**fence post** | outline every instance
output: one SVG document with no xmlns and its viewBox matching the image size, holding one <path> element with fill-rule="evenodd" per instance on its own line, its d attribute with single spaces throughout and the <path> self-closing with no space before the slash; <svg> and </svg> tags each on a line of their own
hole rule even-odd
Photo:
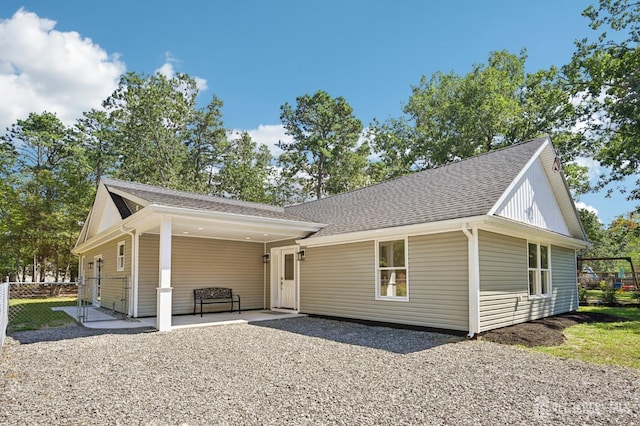
<svg viewBox="0 0 640 426">
<path fill-rule="evenodd" d="M 9 295 L 9 282 L 7 278 L 7 282 L 0 284 L 0 350 L 5 342 L 6 334 L 6 330 L 8 325 Z"/>
</svg>

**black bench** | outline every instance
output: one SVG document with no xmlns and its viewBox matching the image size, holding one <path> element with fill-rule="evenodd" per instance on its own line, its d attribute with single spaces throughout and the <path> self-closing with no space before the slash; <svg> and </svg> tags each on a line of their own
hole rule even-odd
<svg viewBox="0 0 640 426">
<path fill-rule="evenodd" d="M 238 294 L 233 294 L 232 289 L 228 288 L 212 287 L 208 288 L 194 289 L 194 308 L 193 315 L 196 315 L 196 307 L 199 302 L 201 318 L 203 314 L 203 305 L 208 304 L 231 303 L 231 308 L 230 312 L 233 312 L 233 305 L 237 300 L 238 306 L 238 313 L 241 314 L 240 297 Z"/>
</svg>

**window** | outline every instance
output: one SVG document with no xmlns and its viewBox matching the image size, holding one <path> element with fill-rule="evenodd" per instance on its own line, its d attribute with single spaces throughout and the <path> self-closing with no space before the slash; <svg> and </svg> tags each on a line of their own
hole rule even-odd
<svg viewBox="0 0 640 426">
<path fill-rule="evenodd" d="M 389 241 L 378 241 L 376 251 L 376 299 L 408 300 L 407 248 L 407 239 L 400 239 Z"/>
<path fill-rule="evenodd" d="M 532 243 L 528 243 L 528 270 L 529 292 L 530 296 L 539 296 L 550 295 L 551 291 L 550 270 L 549 263 L 549 246 L 547 245 Z"/>
<path fill-rule="evenodd" d="M 125 242 L 123 241 L 118 243 L 117 248 L 117 271 L 124 271 L 125 267 Z"/>
</svg>

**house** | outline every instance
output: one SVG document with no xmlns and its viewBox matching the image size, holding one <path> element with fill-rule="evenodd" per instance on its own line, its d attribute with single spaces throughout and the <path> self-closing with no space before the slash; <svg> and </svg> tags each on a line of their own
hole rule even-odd
<svg viewBox="0 0 640 426">
<path fill-rule="evenodd" d="M 156 316 L 158 330 L 171 330 L 171 315 L 190 314 L 193 308 L 193 289 L 213 286 L 230 287 L 242 297 L 243 309 L 270 309 L 446 329 L 476 333 L 578 309 L 575 251 L 586 247 L 587 240 L 549 137 L 543 137 L 454 163 L 330 197 L 285 208 L 195 194 L 111 179 L 100 181 L 95 201 L 74 251 L 80 258 L 80 275 L 85 278 L 95 304 L 124 312 L 133 317 Z"/>
</svg>

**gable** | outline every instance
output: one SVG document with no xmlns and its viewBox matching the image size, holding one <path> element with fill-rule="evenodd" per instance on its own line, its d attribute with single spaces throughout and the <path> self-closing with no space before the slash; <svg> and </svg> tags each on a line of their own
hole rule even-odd
<svg viewBox="0 0 640 426">
<path fill-rule="evenodd" d="M 495 215 L 503 217 L 568 236 L 572 235 L 559 204 L 540 157 L 538 157 L 510 190 L 503 202 L 495 211 Z"/>
<path fill-rule="evenodd" d="M 76 245 L 83 243 L 99 233 L 112 227 L 122 220 L 122 216 L 119 209 L 114 200 L 103 184 L 99 184 L 94 203 L 89 213 L 79 237 L 78 241 Z"/>
</svg>

